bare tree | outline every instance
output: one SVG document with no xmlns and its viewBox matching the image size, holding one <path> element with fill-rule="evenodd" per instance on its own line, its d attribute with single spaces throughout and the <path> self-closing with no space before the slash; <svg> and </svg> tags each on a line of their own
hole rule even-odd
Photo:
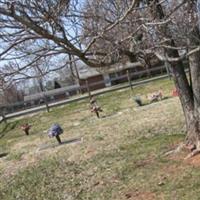
<svg viewBox="0 0 200 200">
<path fill-rule="evenodd" d="M 199 64 L 200 38 L 197 5 L 199 5 L 199 1 L 193 0 L 189 1 L 185 0 L 123 0 L 101 0 L 87 1 L 69 0 L 65 1 L 61 0 L 19 0 L 8 3 L 8 0 L 0 0 L 0 26 L 1 50 L 0 57 L 2 62 L 8 64 L 0 69 L 0 75 L 6 78 L 13 77 L 20 74 L 26 76 L 32 77 L 30 72 L 35 63 L 43 59 L 54 60 L 55 58 L 66 59 L 65 65 L 53 66 L 42 72 L 45 73 L 63 68 L 67 63 L 75 62 L 67 59 L 68 55 L 73 56 L 75 60 L 79 59 L 91 67 L 96 67 L 109 66 L 115 63 L 128 59 L 132 62 L 139 61 L 146 63 L 148 60 L 146 56 L 150 53 L 155 55 L 160 60 L 169 63 L 171 72 L 176 86 L 179 92 L 181 102 L 185 116 L 187 127 L 187 142 L 196 146 L 199 151 L 200 147 L 200 91 L 199 87 L 200 81 L 200 68 Z M 190 64 L 190 79 L 188 79 L 184 70 L 183 59 L 188 59 Z"/>
<path fill-rule="evenodd" d="M 82 18 L 80 13 L 77 12 L 79 4 L 75 1 L 51 0 L 45 0 L 41 1 L 33 0 L 21 0 L 10 2 L 6 0 L 2 0 L 0 3 L 0 14 L 1 12 L 0 26 L 1 44 L 2 52 L 0 53 L 1 61 L 12 61 L 12 68 L 8 71 L 5 72 L 5 67 L 2 73 L 2 68 L 0 73 L 6 76 L 14 75 L 17 73 L 21 73 L 28 69 L 36 62 L 42 58 L 47 57 L 51 58 L 59 55 L 59 56 L 71 54 L 80 58 L 87 64 L 94 66 L 100 66 L 100 62 L 88 60 L 88 56 L 92 53 L 85 52 L 81 50 L 80 35 L 81 22 L 77 20 Z M 29 62 L 23 62 L 23 59 L 29 57 Z M 57 66 L 56 69 L 64 67 L 65 66 Z"/>
<path fill-rule="evenodd" d="M 194 58 L 197 54 L 199 58 L 198 52 L 191 54 L 193 49 L 198 45 L 200 37 L 196 34 L 195 36 L 195 32 L 198 33 L 197 24 L 196 18 L 197 14 L 194 7 L 196 3 L 195 1 L 188 2 L 184 1 L 179 1 L 178 5 L 172 6 L 173 12 L 178 6 L 182 5 L 186 12 L 182 10 L 187 17 L 188 21 L 184 21 L 184 26 L 178 27 L 179 23 L 177 20 L 175 26 L 170 22 L 163 26 L 159 27 L 157 31 L 164 37 L 166 41 L 162 44 L 166 46 L 164 49 L 165 54 L 170 62 L 170 68 L 172 72 L 174 81 L 177 89 L 180 95 L 180 99 L 185 116 L 187 128 L 187 142 L 196 146 L 199 152 L 200 145 L 199 147 L 200 135 L 199 129 L 200 121 L 198 110 L 200 104 L 198 104 L 199 98 L 200 93 L 197 92 L 198 88 L 197 81 L 199 84 L 197 77 L 200 69 L 197 62 Z M 162 4 L 157 0 L 155 1 L 147 1 L 147 4 L 153 17 L 157 20 L 161 21 L 166 19 L 167 14 Z M 191 84 L 189 81 L 184 70 L 183 63 L 178 51 L 179 47 L 178 46 L 179 44 L 186 45 L 186 48 L 191 50 L 188 54 L 190 61 L 191 77 Z M 181 34 L 182 38 L 176 37 L 174 37 L 174 32 L 177 28 L 177 26 L 179 31 L 185 29 L 188 31 L 185 35 Z M 187 43 L 182 42 L 178 39 L 182 39 L 186 38 Z M 188 39 L 191 37 L 187 34 L 190 33 L 193 40 Z M 177 16 L 173 17 L 176 21 Z M 191 42 L 195 40 L 196 37 L 196 42 Z M 179 15 L 180 18 L 180 12 Z"/>
</svg>

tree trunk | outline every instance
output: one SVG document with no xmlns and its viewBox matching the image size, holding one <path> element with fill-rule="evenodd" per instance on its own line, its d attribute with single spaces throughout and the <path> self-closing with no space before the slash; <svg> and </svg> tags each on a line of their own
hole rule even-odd
<svg viewBox="0 0 200 200">
<path fill-rule="evenodd" d="M 186 142 L 191 144 L 198 145 L 200 139 L 199 135 L 200 133 L 199 129 L 200 115 L 199 116 L 200 110 L 200 102 L 199 104 L 200 96 L 200 87 L 198 88 L 200 84 L 200 71 L 199 73 L 200 68 L 199 63 L 200 63 L 200 59 L 197 55 L 193 55 L 190 59 L 191 75 L 196 74 L 192 79 L 192 86 L 190 85 L 186 75 L 182 61 L 179 61 L 170 63 L 170 71 L 172 72 L 172 76 L 176 87 L 178 91 L 180 100 L 185 117 L 186 126 L 187 130 Z M 159 0 L 155 0 L 154 4 L 152 4 L 152 0 L 147 1 L 151 7 L 152 6 L 151 10 L 152 14 L 156 19 L 163 20 L 165 16 L 162 6 L 159 2 Z M 159 29 L 166 38 L 170 39 L 170 42 L 167 43 L 168 46 L 176 47 L 175 41 L 173 40 L 173 36 L 168 25 L 163 26 Z M 165 51 L 167 56 L 171 58 L 176 58 L 180 56 L 178 50 L 172 49 L 168 49 Z"/>
<path fill-rule="evenodd" d="M 179 62 L 174 62 L 170 63 L 170 70 L 172 73 L 172 77 L 174 81 L 176 87 L 179 94 L 179 96 L 183 110 L 185 116 L 187 131 L 189 130 L 189 126 L 191 125 L 191 120 L 195 119 L 194 118 L 194 112 L 193 114 L 194 108 L 193 93 L 187 78 L 182 61 L 177 61 Z M 168 49 L 170 50 L 166 50 L 167 55 L 170 57 L 174 58 L 179 57 L 179 54 L 177 50 Z M 174 47 L 176 47 L 175 43 L 172 39 L 170 45 Z"/>
<path fill-rule="evenodd" d="M 193 121 L 190 122 L 190 126 L 192 126 L 188 131 L 188 141 L 190 141 L 194 143 L 194 141 L 200 141 L 200 53 L 198 52 L 195 53 L 190 55 L 189 57 L 190 71 L 191 77 L 191 81 L 193 96 L 194 103 L 193 114 Z M 189 44 L 192 46 L 199 45 L 200 43 L 199 44 L 200 35 L 198 27 L 195 27 L 191 34 L 190 33 Z"/>
</svg>

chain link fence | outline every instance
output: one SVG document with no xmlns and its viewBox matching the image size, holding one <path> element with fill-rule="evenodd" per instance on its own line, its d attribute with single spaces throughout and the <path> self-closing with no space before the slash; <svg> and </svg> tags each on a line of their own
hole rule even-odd
<svg viewBox="0 0 200 200">
<path fill-rule="evenodd" d="M 57 102 L 65 100 L 69 100 L 77 97 L 78 98 L 86 94 L 89 96 L 91 95 L 92 91 L 98 90 L 100 89 L 104 90 L 105 89 L 109 91 L 109 88 L 121 84 L 126 84 L 128 83 L 132 90 L 132 83 L 135 83 L 134 82 L 142 79 L 146 79 L 150 78 L 167 73 L 166 67 L 164 66 L 158 66 L 160 67 L 155 67 L 150 69 L 136 72 L 132 72 L 128 70 L 123 74 L 112 77 L 108 80 L 105 80 L 102 75 L 102 80 L 95 81 L 94 79 L 91 83 L 91 81 L 87 79 L 83 81 L 81 85 L 75 85 L 42 92 L 27 96 L 25 96 L 23 101 L 21 101 L 9 104 L 6 104 L 0 107 L 0 113 L 1 119 L 5 119 L 5 116 L 9 114 L 29 109 L 33 109 L 40 106 L 45 106 L 48 112 L 49 110 L 49 104 L 50 106 Z"/>
</svg>

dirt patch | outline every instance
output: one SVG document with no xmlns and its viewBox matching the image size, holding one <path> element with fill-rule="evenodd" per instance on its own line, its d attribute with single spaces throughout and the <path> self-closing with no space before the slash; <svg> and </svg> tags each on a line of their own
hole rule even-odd
<svg viewBox="0 0 200 200">
<path fill-rule="evenodd" d="M 41 142 L 41 139 L 40 138 L 36 138 L 36 139 L 29 140 L 27 139 L 23 141 L 22 139 L 19 143 L 14 144 L 11 149 L 11 151 L 16 151 L 20 149 L 22 150 L 22 149 L 30 151 L 30 150 L 32 151 L 37 148 L 38 144 L 42 143 Z"/>
<path fill-rule="evenodd" d="M 184 162 L 188 164 L 196 167 L 200 167 L 200 154 L 197 155 L 191 158 L 184 160 Z"/>
<path fill-rule="evenodd" d="M 184 166 L 179 164 L 172 164 L 164 166 L 163 171 L 165 175 L 165 176 L 177 174 L 178 171 L 179 173 L 181 169 L 184 169 Z"/>
<path fill-rule="evenodd" d="M 37 163 L 37 159 L 36 158 L 32 156 L 31 158 L 27 156 L 25 156 L 19 161 L 7 161 L 5 162 L 4 160 L 4 165 L 2 165 L 4 168 L 2 175 L 3 176 L 0 176 L 1 179 L 7 178 L 14 175 L 20 170 L 26 168 L 26 167 L 35 165 Z"/>
<path fill-rule="evenodd" d="M 166 154 L 168 158 L 168 159 L 176 161 L 184 161 L 184 160 L 189 153 L 191 153 L 191 151 L 184 146 L 185 145 L 180 143 L 176 144 L 178 143 L 174 143 L 170 145 L 170 149 L 172 149 L 167 152 L 168 153 L 169 153 L 168 155 Z M 179 142 L 178 140 L 177 142 Z"/>
<path fill-rule="evenodd" d="M 89 147 L 85 150 L 84 157 L 85 159 L 89 159 L 95 155 L 97 154 L 97 149 L 94 147 Z"/>
<path fill-rule="evenodd" d="M 187 153 L 185 152 L 179 152 L 177 153 L 173 153 L 167 157 L 171 160 L 178 161 L 183 161 L 184 159 L 187 155 Z"/>
<path fill-rule="evenodd" d="M 135 163 L 135 165 L 137 168 L 141 168 L 152 164 L 154 162 L 154 158 L 147 158 L 149 159 L 140 160 Z"/>
<path fill-rule="evenodd" d="M 178 161 L 182 161 L 185 164 L 191 165 L 196 167 L 200 167 L 200 154 L 199 154 L 187 159 L 186 158 L 191 152 L 185 149 L 180 152 L 171 154 L 168 158 L 172 160 Z"/>
<path fill-rule="evenodd" d="M 153 200 L 157 199 L 157 197 L 155 193 L 151 192 L 137 191 L 138 190 L 134 191 L 131 191 L 124 194 L 124 198 L 122 199 L 137 200 Z"/>
</svg>

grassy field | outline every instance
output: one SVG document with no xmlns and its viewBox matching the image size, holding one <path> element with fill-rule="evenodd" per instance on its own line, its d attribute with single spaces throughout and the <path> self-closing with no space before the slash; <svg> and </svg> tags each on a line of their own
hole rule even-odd
<svg viewBox="0 0 200 200">
<path fill-rule="evenodd" d="M 182 152 L 181 154 L 169 156 L 164 156 L 165 152 L 176 147 L 185 137 L 184 133 L 185 129 L 183 115 L 178 98 L 170 98 L 140 107 L 136 107 L 133 100 L 134 95 L 140 95 L 147 104 L 146 94 L 162 88 L 166 97 L 170 97 L 172 88 L 174 87 L 172 82 L 166 79 L 135 88 L 133 93 L 127 89 L 114 92 L 96 97 L 104 109 L 103 118 L 98 119 L 90 113 L 89 109 L 88 101 L 82 101 L 54 109 L 49 113 L 42 112 L 35 115 L 10 121 L 6 124 L 0 124 L 0 153 L 8 153 L 7 156 L 0 158 L 0 200 L 7 200 L 94 200 L 124 200 L 122 199 L 147 200 L 187 200 L 189 199 L 196 200 L 200 199 L 200 181 L 198 178 L 200 174 L 199 166 L 200 160 L 198 156 L 187 161 L 183 160 L 187 152 Z M 61 137 L 63 141 L 68 141 L 70 142 L 56 147 L 50 147 L 56 143 L 56 140 L 48 138 L 46 133 L 51 124 L 56 122 L 62 125 L 65 131 Z M 25 122 L 29 122 L 32 126 L 31 133 L 29 136 L 25 136 L 18 127 Z M 71 142 L 69 141 L 78 138 L 78 142 Z"/>
</svg>

